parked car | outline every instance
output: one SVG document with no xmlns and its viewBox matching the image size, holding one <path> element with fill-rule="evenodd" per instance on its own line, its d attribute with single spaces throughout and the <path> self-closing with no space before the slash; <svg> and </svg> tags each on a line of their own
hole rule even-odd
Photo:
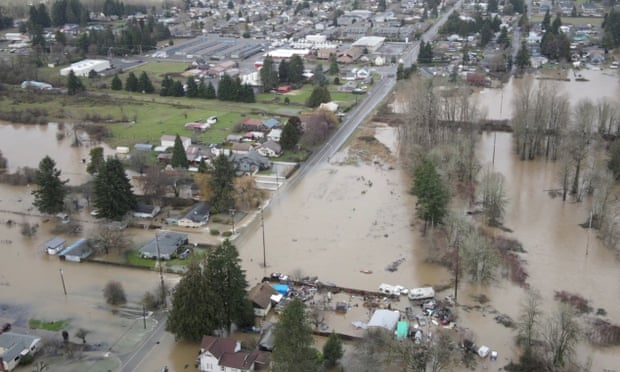
<svg viewBox="0 0 620 372">
<path fill-rule="evenodd" d="M 184 259 L 188 257 L 190 255 L 191 251 L 190 249 L 186 249 L 181 253 L 179 254 L 178 258 L 180 259 Z"/>
<path fill-rule="evenodd" d="M 12 327 L 11 323 L 4 323 L 0 331 L 0 333 L 8 332 L 10 331 Z"/>
</svg>

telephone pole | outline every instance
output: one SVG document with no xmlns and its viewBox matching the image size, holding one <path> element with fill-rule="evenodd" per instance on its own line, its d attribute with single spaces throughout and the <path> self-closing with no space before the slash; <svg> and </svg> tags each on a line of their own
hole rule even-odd
<svg viewBox="0 0 620 372">
<path fill-rule="evenodd" d="M 158 233 L 156 231 L 156 238 L 155 236 L 157 255 L 157 261 L 159 268 L 160 279 L 161 285 L 161 293 L 163 305 L 164 309 L 168 308 L 167 307 L 166 293 L 164 280 L 163 273 L 163 268 L 159 245 L 158 237 Z"/>
</svg>

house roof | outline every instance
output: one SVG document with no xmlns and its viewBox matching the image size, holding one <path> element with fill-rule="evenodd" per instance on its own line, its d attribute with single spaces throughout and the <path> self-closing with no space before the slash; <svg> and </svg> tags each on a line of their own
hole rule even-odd
<svg viewBox="0 0 620 372">
<path fill-rule="evenodd" d="M 270 140 L 263 143 L 262 146 L 268 148 L 272 150 L 276 153 L 280 153 L 282 149 L 280 144 L 274 141 Z"/>
<path fill-rule="evenodd" d="M 145 253 L 151 254 L 151 255 L 156 257 L 159 251 L 159 255 L 170 255 L 175 252 L 178 248 L 180 246 L 187 242 L 188 234 L 170 231 L 162 231 L 157 233 L 155 238 L 154 238 L 143 246 L 139 251 L 144 254 Z"/>
<path fill-rule="evenodd" d="M 42 244 L 47 248 L 56 248 L 62 245 L 66 242 L 65 239 L 64 239 L 60 237 L 53 237 Z"/>
<path fill-rule="evenodd" d="M 379 309 L 374 312 L 371 319 L 368 323 L 368 327 L 381 327 L 391 331 L 394 330 L 400 318 L 400 314 L 399 311 L 395 311 L 382 309 Z"/>
<path fill-rule="evenodd" d="M 234 353 L 236 349 L 237 345 L 237 340 L 230 338 L 217 337 L 211 336 L 203 336 L 200 347 L 201 349 L 210 353 L 219 360 L 222 355 L 226 353 Z"/>
<path fill-rule="evenodd" d="M 210 205 L 204 202 L 200 202 L 190 209 L 187 214 L 186 214 L 180 219 L 188 219 L 194 222 L 201 222 L 208 218 L 210 211 Z"/>
<path fill-rule="evenodd" d="M 245 117 L 239 122 L 243 125 L 250 126 L 261 126 L 263 125 L 263 121 L 257 118 L 247 117 Z"/>
<path fill-rule="evenodd" d="M 163 135 L 160 137 L 160 141 L 169 141 L 174 142 L 176 138 L 176 136 L 174 135 Z M 181 141 L 184 142 L 190 141 L 191 143 L 191 139 L 188 137 L 180 136 Z"/>
<path fill-rule="evenodd" d="M 270 303 L 270 299 L 272 295 L 276 295 L 279 293 L 268 283 L 264 282 L 259 284 L 254 287 L 249 291 L 248 296 L 249 300 L 259 307 L 264 309 L 267 308 Z"/>
<path fill-rule="evenodd" d="M 232 148 L 233 151 L 248 151 L 252 148 L 252 144 L 248 143 L 233 143 Z"/>
<path fill-rule="evenodd" d="M 261 155 L 255 151 L 251 151 L 246 153 L 235 153 L 231 155 L 230 159 L 233 163 L 236 170 L 242 172 L 248 172 L 253 170 L 252 168 L 253 166 L 257 167 L 261 169 L 267 169 L 271 167 L 271 161 L 267 158 Z"/>
<path fill-rule="evenodd" d="M 274 118 L 272 118 L 265 120 L 263 123 L 264 126 L 268 128 L 272 128 L 279 125 L 279 121 L 278 120 Z"/>
<path fill-rule="evenodd" d="M 77 256 L 83 259 L 91 255 L 92 254 L 92 250 L 89 243 L 87 239 L 80 239 L 61 251 L 59 255 L 61 258 L 68 255 Z"/>
<path fill-rule="evenodd" d="M 156 207 L 153 205 L 148 204 L 141 202 L 140 201 L 134 209 L 134 212 L 140 213 L 144 213 L 148 214 L 152 213 L 155 209 Z"/>
<path fill-rule="evenodd" d="M 5 332 L 0 334 L 0 357 L 6 361 L 10 361 L 17 357 L 21 352 L 25 350 L 29 350 L 33 343 L 39 342 L 40 337 L 29 335 L 11 332 Z"/>
<path fill-rule="evenodd" d="M 227 353 L 223 354 L 219 361 L 219 365 L 226 367 L 239 369 L 243 370 L 247 370 L 251 369 L 254 363 L 267 364 L 269 360 L 268 353 L 256 350 L 253 350 L 249 352 L 243 352 Z"/>
</svg>

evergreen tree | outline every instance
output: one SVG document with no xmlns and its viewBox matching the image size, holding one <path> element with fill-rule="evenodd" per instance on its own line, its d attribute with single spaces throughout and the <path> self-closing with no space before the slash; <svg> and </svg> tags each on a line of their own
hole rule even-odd
<svg viewBox="0 0 620 372">
<path fill-rule="evenodd" d="M 138 80 L 134 73 L 132 72 L 131 71 L 126 79 L 125 86 L 125 90 L 131 92 L 137 92 L 138 90 Z"/>
<path fill-rule="evenodd" d="M 225 240 L 221 246 L 209 252 L 206 264 L 192 261 L 176 288 L 172 298 L 173 305 L 167 320 L 167 330 L 174 334 L 175 338 L 191 341 L 199 341 L 203 335 L 212 335 L 216 330 L 229 329 L 231 324 L 235 324 L 241 327 L 254 323 L 252 304 L 247 299 L 245 274 L 241 267 L 237 249 L 230 241 Z"/>
<path fill-rule="evenodd" d="M 254 89 L 248 84 L 242 84 L 240 88 L 239 100 L 242 102 L 247 103 L 252 103 L 256 102 L 255 94 L 254 93 Z"/>
<path fill-rule="evenodd" d="M 60 179 L 61 171 L 55 168 L 56 164 L 49 156 L 45 156 L 40 162 L 35 178 L 35 183 L 38 187 L 32 193 L 34 200 L 33 204 L 41 213 L 50 214 L 55 214 L 63 211 L 64 207 L 64 199 L 68 192 L 65 184 L 69 181 Z"/>
<path fill-rule="evenodd" d="M 531 62 L 530 63 L 530 58 L 529 51 L 526 44 L 524 40 L 523 40 L 520 48 L 517 53 L 515 60 L 515 64 L 518 68 L 523 69 L 530 66 Z"/>
<path fill-rule="evenodd" d="M 322 103 L 331 102 L 331 96 L 326 86 L 316 86 L 313 90 L 311 94 L 306 103 L 307 106 L 313 108 L 318 107 Z"/>
<path fill-rule="evenodd" d="M 225 212 L 234 207 L 233 192 L 233 186 L 234 170 L 232 162 L 225 155 L 221 154 L 215 159 L 213 164 L 214 168 L 212 176 L 210 180 L 210 185 L 212 192 L 212 198 L 211 202 L 213 209 L 217 212 Z"/>
<path fill-rule="evenodd" d="M 186 152 L 180 137 L 177 133 L 175 140 L 171 160 L 171 165 L 176 168 L 185 168 L 185 169 L 189 167 L 189 162 L 187 158 Z"/>
<path fill-rule="evenodd" d="M 111 89 L 114 90 L 119 91 L 117 90 L 122 90 L 122 82 L 118 75 L 119 74 L 115 74 L 112 80 L 111 85 Z"/>
<path fill-rule="evenodd" d="M 498 11 L 498 0 L 488 0 L 487 5 L 487 13 L 497 13 Z"/>
<path fill-rule="evenodd" d="M 279 142 L 283 150 L 290 151 L 294 151 L 297 149 L 297 145 L 302 135 L 302 129 L 301 120 L 296 116 L 289 118 L 287 122 L 283 128 Z"/>
<path fill-rule="evenodd" d="M 208 301 L 210 291 L 209 284 L 204 278 L 201 264 L 197 261 L 192 260 L 188 266 L 187 270 L 183 275 L 172 296 L 172 307 L 169 312 L 166 324 L 166 330 L 174 334 L 176 339 L 180 339 L 195 342 L 200 341 L 203 335 L 212 335 L 216 328 L 216 314 L 222 310 L 215 308 L 216 305 Z"/>
<path fill-rule="evenodd" d="M 498 35 L 497 43 L 501 45 L 506 49 L 506 48 L 510 47 L 510 41 L 509 36 L 507 31 L 507 27 L 502 27 L 500 33 L 499 37 Z"/>
<path fill-rule="evenodd" d="M 329 59 L 330 65 L 328 73 L 330 75 L 337 75 L 339 72 L 339 68 L 336 55 L 333 53 L 331 53 Z"/>
<path fill-rule="evenodd" d="M 260 71 L 260 77 L 262 84 L 263 88 L 263 92 L 268 92 L 275 88 L 277 84 L 277 73 L 275 70 L 274 63 L 272 57 L 268 56 L 263 60 L 263 64 Z"/>
<path fill-rule="evenodd" d="M 343 349 L 342 342 L 335 332 L 332 332 L 329 337 L 323 348 L 323 357 L 326 368 L 332 368 L 336 366 L 339 360 L 343 355 Z"/>
<path fill-rule="evenodd" d="M 213 82 L 209 82 L 208 86 L 207 84 L 206 98 L 209 99 L 213 99 L 217 98 L 217 95 L 216 90 L 212 83 Z"/>
<path fill-rule="evenodd" d="M 75 95 L 85 90 L 85 87 L 82 82 L 80 78 L 76 76 L 72 69 L 71 69 L 67 78 L 67 94 L 70 95 Z"/>
<path fill-rule="evenodd" d="M 313 73 L 314 73 L 313 79 L 316 85 L 325 86 L 328 84 L 328 80 L 323 71 L 323 67 L 320 63 L 316 65 L 316 66 Z"/>
<path fill-rule="evenodd" d="M 107 218 L 117 220 L 121 219 L 130 211 L 135 208 L 137 203 L 130 183 L 123 166 L 119 159 L 113 158 L 108 158 L 98 172 L 95 179 L 95 198 L 94 202 L 95 208 L 99 211 L 98 218 Z"/>
<path fill-rule="evenodd" d="M 148 94 L 152 93 L 156 90 L 155 89 L 148 75 L 145 71 L 142 71 L 138 80 L 137 89 L 136 91 L 141 92 L 148 93 Z"/>
<path fill-rule="evenodd" d="M 304 70 L 304 64 L 302 58 L 298 55 L 294 55 L 290 60 L 288 64 L 288 78 L 291 83 L 295 84 L 299 84 L 303 82 L 304 78 L 303 74 Z"/>
<path fill-rule="evenodd" d="M 90 150 L 90 161 L 87 166 L 87 172 L 92 175 L 97 173 L 104 164 L 105 162 L 104 155 L 102 147 L 95 147 Z"/>
<path fill-rule="evenodd" d="M 284 309 L 280 315 L 279 322 L 275 325 L 274 340 L 274 347 L 272 355 L 273 365 L 272 371 L 277 372 L 288 372 L 292 371 L 303 372 L 314 372 L 320 370 L 320 366 L 316 351 L 312 346 L 314 342 L 312 335 L 312 329 L 307 320 L 305 314 L 305 305 L 300 299 L 295 297 Z"/>
<path fill-rule="evenodd" d="M 232 94 L 233 89 L 232 85 L 234 84 L 231 77 L 225 73 L 220 79 L 218 86 L 217 93 L 218 100 L 227 101 L 231 100 L 233 93 Z"/>
<path fill-rule="evenodd" d="M 550 30 L 551 21 L 551 17 L 549 9 L 547 9 L 544 16 L 543 21 L 542 19 L 541 27 L 543 31 L 547 31 Z"/>
<path fill-rule="evenodd" d="M 221 246 L 208 252 L 207 265 L 205 269 L 205 279 L 209 283 L 212 290 L 210 302 L 219 309 L 217 322 L 214 326 L 218 329 L 225 329 L 230 331 L 233 323 L 239 326 L 243 326 L 252 324 L 254 320 L 253 307 L 247 298 L 245 272 L 241 267 L 241 261 L 236 248 L 227 238 Z"/>
<path fill-rule="evenodd" d="M 206 99 L 207 97 L 207 86 L 205 83 L 204 78 L 201 78 L 198 85 L 197 90 L 197 95 L 199 98 Z"/>
<path fill-rule="evenodd" d="M 165 75 L 162 81 L 161 85 L 160 96 L 169 96 L 173 95 L 172 88 L 173 90 L 173 85 L 174 81 L 167 75 Z"/>
<path fill-rule="evenodd" d="M 279 65 L 278 68 L 278 76 L 279 82 L 289 82 L 291 81 L 289 75 L 289 64 L 286 60 L 282 60 Z"/>
<path fill-rule="evenodd" d="M 171 87 L 171 94 L 169 95 L 176 97 L 182 97 L 186 94 L 185 93 L 183 85 L 180 81 L 176 80 L 174 80 Z"/>
<path fill-rule="evenodd" d="M 187 88 L 185 94 L 187 97 L 192 98 L 197 98 L 199 93 L 198 90 L 198 86 L 192 76 L 191 76 L 187 78 L 186 83 Z"/>
<path fill-rule="evenodd" d="M 431 225 L 440 224 L 447 213 L 447 209 L 449 201 L 449 190 L 439 174 L 434 164 L 428 160 L 424 160 L 421 164 L 416 167 L 414 173 L 414 184 L 412 189 L 412 193 L 417 196 L 417 208 L 419 216 L 425 221 L 425 228 L 430 223 Z"/>
</svg>

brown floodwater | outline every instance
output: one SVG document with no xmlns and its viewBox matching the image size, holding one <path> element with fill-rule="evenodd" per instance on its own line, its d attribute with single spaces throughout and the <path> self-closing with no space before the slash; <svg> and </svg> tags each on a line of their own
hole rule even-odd
<svg viewBox="0 0 620 372">
<path fill-rule="evenodd" d="M 264 230 L 257 220 L 238 227 L 245 235 L 236 241 L 249 281 L 253 284 L 272 272 L 318 276 L 320 280 L 348 287 L 376 290 L 381 283 L 399 284 L 407 287 L 448 284 L 452 278 L 446 270 L 424 262 L 427 248 L 414 213 L 415 200 L 408 192 L 411 182 L 399 164 L 348 164 L 346 149 L 312 171 L 294 188 L 281 190 L 263 213 Z M 521 162 L 513 156 L 511 134 L 498 133 L 495 140 L 493 134 L 482 134 L 477 152 L 483 164 L 490 164 L 494 141 L 496 150 L 494 168 L 505 176 L 509 201 L 505 223 L 514 232 L 503 234 L 520 240 L 524 246 L 530 285 L 542 293 L 546 312 L 554 310 L 553 291 L 564 290 L 580 293 L 589 300 L 594 308 L 604 308 L 612 322 L 620 323 L 620 308 L 618 304 L 620 263 L 612 252 L 578 226 L 588 215 L 588 203 L 562 203 L 560 199 L 549 197 L 545 190 L 557 187 L 557 171 L 553 162 Z M 17 227 L 8 228 L 4 223 L 7 219 L 41 221 L 5 212 L 0 212 L 0 231 L 4 239 L 0 243 L 0 302 L 25 306 L 24 317 L 39 317 L 49 319 L 72 318 L 77 325 L 89 325 L 94 341 L 114 342 L 126 325 L 102 306 L 101 289 L 109 279 L 122 280 L 131 302 L 138 302 L 144 291 L 155 287 L 159 280 L 157 273 L 122 269 L 90 264 L 65 263 L 45 254 L 40 244 L 47 239 L 50 226 L 44 223 L 34 239 L 22 238 Z M 11 168 L 24 165 L 35 166 L 45 154 L 52 156 L 73 184 L 87 178 L 82 160 L 90 149 L 69 147 L 67 140 L 58 143 L 55 138 L 56 128 L 3 125 L 0 129 L 0 149 L 8 159 Z M 484 361 L 479 367 L 496 370 L 519 354 L 513 343 L 514 332 L 496 323 L 491 312 L 458 308 L 459 326 L 471 329 L 478 344 L 486 344 L 501 354 L 498 362 Z M 459 304 L 476 305 L 473 295 L 486 294 L 491 300 L 487 307 L 516 318 L 525 291 L 503 279 L 483 288 L 462 282 L 459 289 Z M 167 334 L 139 367 L 138 371 L 157 371 L 166 364 L 173 371 L 183 371 L 186 365 L 193 366 L 198 344 L 176 343 L 171 335 Z M 556 83 L 574 100 L 580 97 L 619 97 L 617 78 L 603 72 L 583 71 L 589 82 Z M 483 90 L 478 95 L 480 103 L 486 106 L 490 119 L 509 116 L 512 92 L 519 81 L 510 81 L 503 90 Z M 577 355 L 580 362 L 592 357 L 593 370 L 614 369 L 619 365 L 620 348 L 593 348 L 584 343 L 579 346 Z M 24 211 L 31 207 L 30 189 L 0 185 L 0 211 Z M 396 134 L 388 128 L 378 128 L 377 137 L 395 152 Z M 64 297 L 59 273 L 62 267 L 69 295 Z M 403 260 L 396 272 L 385 271 L 386 266 L 397 260 Z M 135 231 L 135 240 L 145 239 L 144 232 Z M 339 321 L 342 327 L 354 319 L 347 314 L 347 319 Z M 167 275 L 166 280 L 175 281 L 177 277 Z M 359 270 L 371 270 L 373 274 L 363 274 Z"/>
</svg>

